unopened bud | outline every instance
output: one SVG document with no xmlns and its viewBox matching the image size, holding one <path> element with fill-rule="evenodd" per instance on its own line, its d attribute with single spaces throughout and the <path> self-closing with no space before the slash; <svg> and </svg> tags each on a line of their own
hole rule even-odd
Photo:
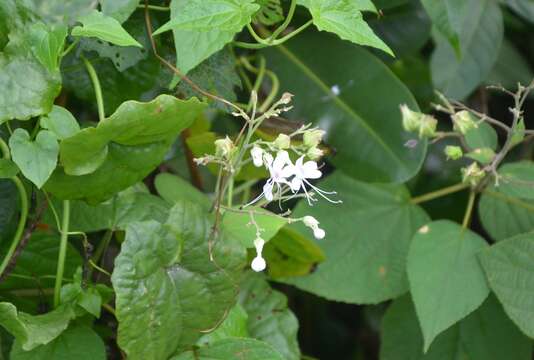
<svg viewBox="0 0 534 360">
<path fill-rule="evenodd" d="M 403 127 L 406 131 L 411 132 L 419 130 L 421 123 L 421 119 L 424 115 L 424 114 L 410 110 L 406 104 L 402 104 L 400 108 L 402 115 L 402 119 Z"/>
<path fill-rule="evenodd" d="M 263 164 L 263 153 L 264 153 L 263 149 L 258 146 L 253 146 L 253 147 L 250 152 L 254 166 L 259 167 L 261 167 Z"/>
<path fill-rule="evenodd" d="M 324 154 L 323 150 L 317 147 L 313 147 L 309 149 L 308 150 L 306 154 L 310 160 L 317 160 L 321 158 Z"/>
<path fill-rule="evenodd" d="M 468 183 L 472 186 L 475 186 L 484 178 L 485 174 L 484 170 L 481 169 L 476 162 L 473 162 L 472 164 L 467 167 L 461 169 L 463 182 Z"/>
<path fill-rule="evenodd" d="M 464 135 L 465 135 L 467 131 L 478 127 L 478 124 L 475 122 L 473 117 L 470 112 L 464 110 L 459 112 L 458 112 L 452 116 L 454 126 L 454 130 L 459 132 Z"/>
<path fill-rule="evenodd" d="M 219 156 L 227 158 L 230 156 L 233 151 L 235 147 L 231 139 L 227 136 L 226 137 L 222 139 L 218 139 L 213 143 L 215 143 L 216 151 L 216 155 Z"/>
<path fill-rule="evenodd" d="M 284 92 L 282 96 L 279 101 L 280 104 L 288 104 L 290 103 L 293 96 L 294 95 L 288 92 Z"/>
<path fill-rule="evenodd" d="M 313 147 L 317 147 L 322 140 L 323 137 L 325 133 L 325 131 L 320 129 L 311 129 L 304 132 L 303 137 L 304 145 L 310 148 Z"/>
<path fill-rule="evenodd" d="M 462 151 L 461 147 L 457 146 L 446 146 L 444 151 L 447 158 L 447 159 L 456 160 L 460 159 L 463 155 L 463 151 Z"/>
<path fill-rule="evenodd" d="M 437 121 L 435 118 L 430 115 L 424 115 L 421 119 L 421 121 L 419 129 L 419 136 L 420 138 L 427 137 L 433 137 L 436 135 Z"/>
<path fill-rule="evenodd" d="M 291 137 L 285 134 L 279 134 L 277 138 L 275 139 L 274 144 L 278 149 L 287 149 L 289 148 L 291 143 Z"/>
<path fill-rule="evenodd" d="M 304 216 L 302 220 L 305 226 L 312 228 L 318 227 L 319 223 L 313 216 L 306 215 L 308 216 Z"/>
</svg>

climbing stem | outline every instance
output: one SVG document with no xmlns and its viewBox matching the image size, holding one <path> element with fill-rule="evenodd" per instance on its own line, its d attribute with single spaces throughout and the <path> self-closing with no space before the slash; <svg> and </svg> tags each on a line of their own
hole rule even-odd
<svg viewBox="0 0 534 360">
<path fill-rule="evenodd" d="M 10 246 L 0 266 L 0 276 L 5 271 L 10 262 L 11 258 L 15 252 L 24 232 L 26 222 L 28 214 L 28 200 L 26 191 L 23 184 L 19 178 L 15 176 L 11 178 L 16 187 L 18 191 L 20 200 L 21 212 L 19 222 L 14 236 Z"/>
<path fill-rule="evenodd" d="M 86 67 L 88 73 L 90 77 L 94 88 L 98 111 L 99 121 L 102 122 L 105 118 L 104 106 L 102 92 L 100 82 L 98 78 L 97 74 L 92 64 L 86 58 L 82 56 L 82 59 Z"/>
<path fill-rule="evenodd" d="M 465 183 L 459 183 L 454 185 L 447 187 L 428 193 L 412 198 L 411 201 L 412 204 L 418 204 L 432 200 L 441 197 L 463 190 L 469 187 L 469 184 Z"/>
<path fill-rule="evenodd" d="M 70 204 L 69 200 L 63 200 L 63 211 L 62 226 L 61 231 L 60 244 L 57 267 L 56 278 L 54 290 L 54 307 L 58 307 L 60 300 L 60 295 L 63 277 L 64 271 L 66 253 L 67 247 L 69 226 L 70 216 Z"/>
</svg>

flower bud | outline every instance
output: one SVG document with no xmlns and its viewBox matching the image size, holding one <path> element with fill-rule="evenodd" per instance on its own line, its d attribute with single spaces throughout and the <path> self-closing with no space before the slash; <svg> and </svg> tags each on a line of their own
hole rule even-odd
<svg viewBox="0 0 534 360">
<path fill-rule="evenodd" d="M 218 156 L 225 157 L 223 158 L 228 158 L 231 154 L 233 151 L 235 147 L 231 139 L 227 136 L 223 139 L 219 139 L 215 140 L 216 154 Z"/>
<path fill-rule="evenodd" d="M 463 111 L 458 112 L 452 116 L 454 127 L 453 125 L 454 130 L 459 132 L 464 135 L 465 135 L 468 130 L 473 129 L 478 127 L 478 124 L 474 120 L 472 114 L 467 111 L 463 110 Z"/>
<path fill-rule="evenodd" d="M 251 156 L 254 166 L 259 167 L 261 167 L 263 164 L 263 153 L 264 153 L 263 149 L 258 146 L 254 145 L 250 152 L 251 154 Z"/>
<path fill-rule="evenodd" d="M 467 154 L 466 155 L 466 156 L 483 164 L 489 164 L 494 158 L 496 154 L 495 153 L 492 149 L 487 147 L 482 147 L 484 148 L 478 148 L 471 152 Z"/>
<path fill-rule="evenodd" d="M 275 139 L 274 144 L 278 149 L 287 149 L 289 148 L 291 143 L 291 137 L 285 134 L 279 134 L 277 138 Z"/>
<path fill-rule="evenodd" d="M 310 148 L 313 147 L 317 147 L 322 140 L 323 137 L 325 133 L 325 131 L 320 129 L 311 129 L 304 132 L 303 137 L 304 145 Z"/>
<path fill-rule="evenodd" d="M 448 159 L 456 160 L 460 159 L 463 155 L 463 151 L 462 151 L 461 147 L 457 146 L 446 146 L 444 151 L 447 158 Z"/>
<path fill-rule="evenodd" d="M 476 162 L 473 162 L 472 164 L 467 167 L 461 169 L 463 182 L 468 183 L 472 186 L 475 186 L 484 178 L 485 174 L 484 170 L 480 169 L 480 168 Z"/>
<path fill-rule="evenodd" d="M 266 266 L 266 261 L 260 256 L 256 256 L 253 260 L 251 264 L 251 267 L 253 271 L 258 272 L 265 270 Z"/>
<path fill-rule="evenodd" d="M 284 92 L 282 96 L 279 101 L 280 104 L 288 104 L 290 103 L 293 96 L 294 95 L 288 92 Z"/>
<path fill-rule="evenodd" d="M 324 153 L 320 148 L 316 147 L 312 147 L 307 151 L 306 155 L 307 155 L 309 159 L 313 160 L 317 160 L 321 158 L 324 154 Z"/>
<path fill-rule="evenodd" d="M 326 233 L 325 232 L 323 229 L 317 228 L 313 230 L 314 236 L 316 239 L 320 240 L 324 238 Z"/>
<path fill-rule="evenodd" d="M 421 119 L 421 121 L 419 129 L 419 136 L 420 138 L 427 137 L 433 137 L 436 135 L 437 121 L 435 118 L 430 115 L 424 115 Z"/>
<path fill-rule="evenodd" d="M 401 104 L 400 108 L 402 115 L 402 119 L 403 127 L 406 131 L 411 132 L 419 130 L 421 123 L 421 119 L 424 115 L 424 114 L 410 110 L 406 104 Z"/>
<path fill-rule="evenodd" d="M 312 228 L 318 227 L 319 223 L 313 216 L 306 215 L 308 216 L 304 216 L 302 220 L 305 226 Z"/>
</svg>

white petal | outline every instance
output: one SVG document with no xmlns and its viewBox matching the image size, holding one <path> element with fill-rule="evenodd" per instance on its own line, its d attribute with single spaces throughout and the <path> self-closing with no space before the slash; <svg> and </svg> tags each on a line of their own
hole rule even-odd
<svg viewBox="0 0 534 360">
<path fill-rule="evenodd" d="M 283 168 L 282 169 L 280 173 L 281 175 L 281 177 L 286 179 L 296 174 L 296 168 L 294 165 L 290 164 L 291 165 L 288 165 Z"/>
<path fill-rule="evenodd" d="M 305 178 L 313 179 L 317 179 L 321 177 L 322 176 L 322 172 L 317 169 L 317 163 L 314 161 L 308 161 L 303 165 L 302 170 L 303 173 Z"/>
<path fill-rule="evenodd" d="M 262 157 L 263 155 L 263 151 L 260 147 L 256 146 L 254 146 L 250 151 L 253 162 L 253 163 L 256 167 L 260 167 L 263 165 L 263 161 Z"/>
<path fill-rule="evenodd" d="M 271 166 L 273 162 L 273 158 L 271 154 L 269 153 L 264 153 L 263 157 L 266 165 L 268 166 L 266 167 L 271 167 Z"/>
<path fill-rule="evenodd" d="M 263 187 L 263 193 L 265 197 L 268 201 L 272 201 L 273 199 L 272 188 L 273 190 L 273 184 L 271 181 L 267 181 Z"/>
<path fill-rule="evenodd" d="M 299 191 L 302 185 L 302 181 L 300 178 L 296 177 L 294 177 L 291 181 L 290 186 L 292 191 L 295 192 Z"/>
<path fill-rule="evenodd" d="M 256 272 L 259 272 L 265 270 L 266 266 L 266 262 L 265 261 L 262 257 L 258 256 L 254 258 L 251 264 L 251 268 Z"/>
<path fill-rule="evenodd" d="M 278 170 L 282 169 L 285 165 L 292 163 L 291 162 L 289 158 L 289 154 L 285 150 L 284 152 L 283 150 L 278 152 L 273 164 L 273 168 Z"/>
</svg>

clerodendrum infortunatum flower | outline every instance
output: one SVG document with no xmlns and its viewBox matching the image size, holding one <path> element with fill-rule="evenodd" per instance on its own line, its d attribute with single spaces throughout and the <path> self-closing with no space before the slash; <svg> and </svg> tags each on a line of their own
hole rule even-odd
<svg viewBox="0 0 534 360">
<path fill-rule="evenodd" d="M 324 238 L 326 234 L 326 232 L 322 229 L 318 227 L 319 223 L 314 217 L 307 215 L 302 220 L 305 226 L 306 226 L 312 229 L 314 234 L 314 237 L 319 240 Z"/>
<path fill-rule="evenodd" d="M 251 156 L 254 166 L 259 167 L 261 167 L 263 164 L 263 156 L 264 152 L 263 149 L 258 146 L 254 145 L 250 152 L 251 154 Z"/>
<path fill-rule="evenodd" d="M 332 200 L 326 196 L 336 194 L 335 191 L 328 192 L 320 189 L 309 182 L 308 179 L 317 179 L 322 176 L 322 172 L 318 168 L 316 161 L 310 161 L 304 162 L 304 156 L 301 156 L 291 168 L 288 172 L 291 172 L 294 176 L 291 181 L 290 186 L 293 192 L 297 192 L 302 189 L 303 190 L 310 205 L 312 201 L 318 201 L 314 199 L 312 194 L 307 191 L 306 186 L 308 186 L 323 198 L 332 203 L 339 203 L 342 201 L 336 200 Z"/>
</svg>

